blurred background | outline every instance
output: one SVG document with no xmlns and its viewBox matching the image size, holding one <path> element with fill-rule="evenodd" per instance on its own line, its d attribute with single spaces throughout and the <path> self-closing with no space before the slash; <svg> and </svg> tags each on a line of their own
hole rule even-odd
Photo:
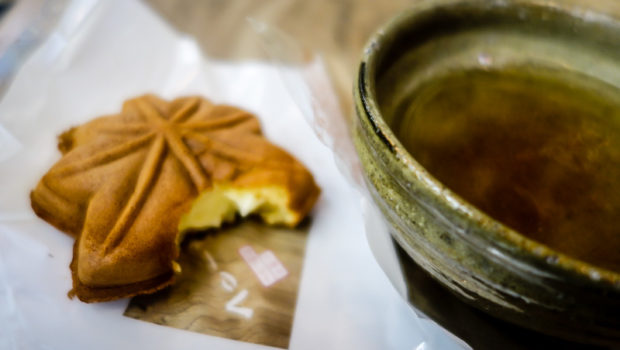
<svg viewBox="0 0 620 350">
<path fill-rule="evenodd" d="M 255 32 L 245 19 L 249 17 L 278 28 L 309 50 L 320 54 L 326 62 L 329 72 L 346 112 L 351 112 L 351 94 L 352 84 L 363 46 L 372 32 L 391 17 L 409 6 L 414 1 L 408 0 L 375 1 L 371 0 L 342 0 L 338 1 L 326 0 L 279 0 L 261 1 L 239 0 L 146 0 L 145 2 L 176 29 L 193 36 L 207 55 L 214 58 L 231 60 L 246 59 L 263 59 L 265 54 Z"/>
<path fill-rule="evenodd" d="M 342 0 L 338 1 L 322 0 L 307 1 L 303 0 L 279 0 L 261 1 L 239 0 L 142 0 L 175 29 L 193 37 L 199 44 L 204 53 L 212 58 L 226 60 L 266 59 L 265 51 L 259 41 L 259 37 L 247 19 L 251 18 L 280 30 L 309 51 L 321 55 L 327 65 L 330 76 L 339 96 L 346 114 L 352 113 L 351 91 L 353 80 L 362 49 L 370 34 L 391 17 L 409 6 L 413 0 L 374 1 L 370 0 Z M 7 79 L 7 70 L 14 71 L 15 67 L 51 26 L 59 13 L 69 1 L 65 0 L 0 0 L 0 51 L 0 94 Z M 11 55 L 2 55 L 20 34 L 19 40 Z M 11 10 L 12 16 L 6 16 Z"/>
</svg>

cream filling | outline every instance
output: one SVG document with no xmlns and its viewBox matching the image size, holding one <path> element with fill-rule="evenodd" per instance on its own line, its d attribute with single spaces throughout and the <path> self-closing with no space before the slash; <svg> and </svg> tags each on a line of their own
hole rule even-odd
<svg viewBox="0 0 620 350">
<path fill-rule="evenodd" d="M 298 214 L 288 208 L 289 197 L 287 192 L 281 187 L 273 186 L 250 188 L 237 188 L 224 185 L 220 185 L 202 193 L 195 199 L 189 212 L 181 217 L 179 228 L 180 233 L 190 230 L 201 230 L 220 227 L 224 223 L 233 222 L 237 215 L 245 217 L 251 214 L 258 214 L 267 224 L 274 225 L 280 224 L 290 226 L 297 222 Z M 183 237 L 178 237 L 179 242 Z"/>
</svg>

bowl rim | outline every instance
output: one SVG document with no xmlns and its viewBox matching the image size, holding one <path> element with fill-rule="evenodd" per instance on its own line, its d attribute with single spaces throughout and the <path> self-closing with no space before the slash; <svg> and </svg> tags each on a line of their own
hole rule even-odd
<svg viewBox="0 0 620 350">
<path fill-rule="evenodd" d="M 398 36 L 401 27 L 413 22 L 417 16 L 425 12 L 456 5 L 474 5 L 488 8 L 497 7 L 512 7 L 518 5 L 525 5 L 548 10 L 560 11 L 567 15 L 574 17 L 579 15 L 583 9 L 577 9 L 569 2 L 550 2 L 542 0 L 519 0 L 508 2 L 501 0 L 420 0 L 413 5 L 390 20 L 372 34 L 364 48 L 357 78 L 354 84 L 354 101 L 362 110 L 376 137 L 387 147 L 389 155 L 397 163 L 401 165 L 398 171 L 404 176 L 422 184 L 421 189 L 423 195 L 442 207 L 438 210 L 443 213 L 447 210 L 454 214 L 465 217 L 479 227 L 493 238 L 500 238 L 521 249 L 527 257 L 545 266 L 560 270 L 595 285 L 609 286 L 620 291 L 620 273 L 572 257 L 534 240 L 512 229 L 491 217 L 448 188 L 432 175 L 407 151 L 383 118 L 378 105 L 374 86 L 378 55 L 390 46 L 389 42 Z M 595 21 L 620 21 L 620 11 L 615 12 L 616 17 L 602 16 L 590 16 Z M 470 237 L 463 236 L 468 242 Z M 357 118 L 363 118 L 359 112 Z"/>
</svg>

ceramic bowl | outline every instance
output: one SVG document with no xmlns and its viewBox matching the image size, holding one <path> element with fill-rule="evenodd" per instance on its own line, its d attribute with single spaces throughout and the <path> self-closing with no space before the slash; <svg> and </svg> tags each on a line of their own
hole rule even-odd
<svg viewBox="0 0 620 350">
<path fill-rule="evenodd" d="M 601 81 L 611 86 L 620 87 L 620 7 L 612 1 L 572 1 L 522 0 L 507 1 L 436 0 L 421 1 L 389 22 L 372 37 L 365 49 L 354 88 L 356 113 L 354 139 L 370 193 L 386 220 L 393 238 L 412 260 L 443 286 L 467 303 L 505 321 L 554 336 L 579 342 L 617 346 L 620 341 L 620 274 L 570 257 L 526 237 L 489 216 L 446 187 L 424 168 L 405 148 L 391 127 L 398 109 L 379 96 L 405 95 L 417 85 L 430 81 L 446 72 L 479 69 L 491 70 L 509 67 L 536 67 L 558 71 L 566 70 L 594 81 Z M 386 84 L 389 75 L 408 79 Z"/>
</svg>

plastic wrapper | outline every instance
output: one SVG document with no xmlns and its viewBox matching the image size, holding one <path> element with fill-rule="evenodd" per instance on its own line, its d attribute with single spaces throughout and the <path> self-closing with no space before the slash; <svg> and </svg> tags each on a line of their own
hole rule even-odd
<svg viewBox="0 0 620 350">
<path fill-rule="evenodd" d="M 97 116 L 117 111 L 125 99 L 149 92 L 168 98 L 199 93 L 215 102 L 232 104 L 254 112 L 259 118 L 267 137 L 293 154 L 311 170 L 323 191 L 314 211 L 309 233 L 289 345 L 292 349 L 392 348 L 397 349 L 458 349 L 464 346 L 431 321 L 415 314 L 403 297 L 405 290 L 395 253 L 379 214 L 365 196 L 347 126 L 320 59 L 269 26 L 251 21 L 273 62 L 222 62 L 205 59 L 193 40 L 176 33 L 140 2 L 114 1 L 68 1 L 48 34 L 30 42 L 35 48 L 29 56 L 19 55 L 14 46 L 4 51 L 2 62 L 6 62 L 7 53 L 19 58 L 12 61 L 12 80 L 3 80 L 4 94 L 0 102 L 0 319 L 0 349 L 75 349 L 144 348 L 157 349 L 182 348 L 252 349 L 262 346 L 152 324 L 123 316 L 129 300 L 87 305 L 66 295 L 72 284 L 68 266 L 72 253 L 72 239 L 36 217 L 30 208 L 29 192 L 45 172 L 60 156 L 56 148 L 56 136 L 68 128 Z"/>
<path fill-rule="evenodd" d="M 286 86 L 308 122 L 322 142 L 332 150 L 338 169 L 356 191 L 361 195 L 360 202 L 368 244 L 374 256 L 394 287 L 403 298 L 407 299 L 407 289 L 397 252 L 386 224 L 379 210 L 374 203 L 363 179 L 362 170 L 351 137 L 352 119 L 344 115 L 337 99 L 321 56 L 313 53 L 276 28 L 252 21 L 256 30 L 260 34 L 265 50 L 275 64 L 282 61 L 295 62 L 301 74 L 290 74 L 285 70 L 280 69 L 280 73 Z M 410 305 L 417 315 L 414 329 L 422 334 L 424 340 L 415 349 L 471 349 L 467 344 L 440 326 Z"/>
</svg>

